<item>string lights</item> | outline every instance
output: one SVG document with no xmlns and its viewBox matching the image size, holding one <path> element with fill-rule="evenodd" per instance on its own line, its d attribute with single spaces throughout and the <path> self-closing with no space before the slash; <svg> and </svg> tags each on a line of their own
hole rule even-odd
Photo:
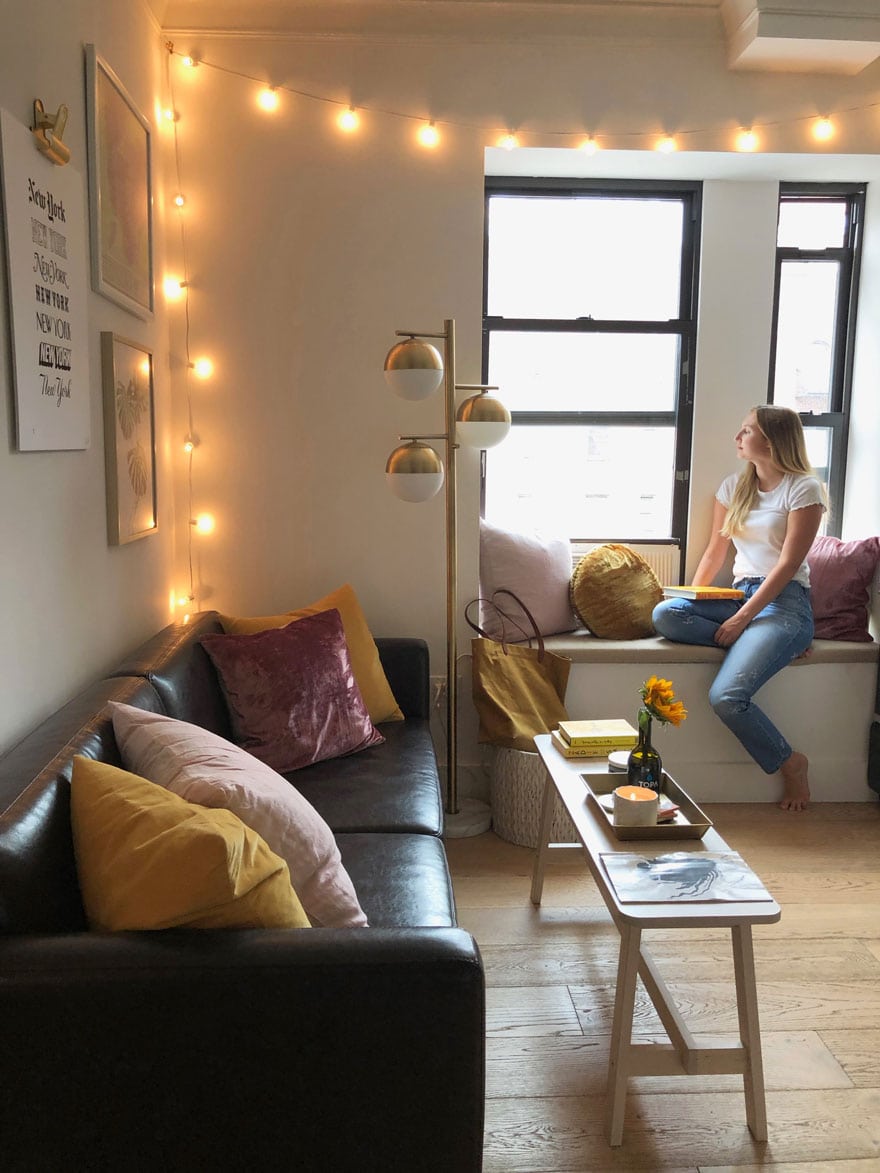
<svg viewBox="0 0 880 1173">
<path fill-rule="evenodd" d="M 658 138 L 655 130 L 615 131 L 599 136 L 594 132 L 584 137 L 584 129 L 550 129 L 533 132 L 534 145 L 547 145 L 547 141 L 570 140 L 565 144 L 591 155 L 602 149 L 653 149 L 667 154 L 682 149 L 684 140 L 693 141 L 709 135 L 725 137 L 729 149 L 752 152 L 760 150 L 762 145 L 761 131 L 802 124 L 816 143 L 825 144 L 836 136 L 835 124 L 830 114 L 808 114 L 752 123 L 749 127 L 720 128 L 708 126 L 679 128 Z M 421 146 L 432 149 L 440 144 L 443 130 L 471 130 L 483 134 L 487 141 L 509 151 L 523 145 L 520 134 L 514 134 L 508 129 L 455 119 L 425 119 L 424 115 L 380 106 L 354 106 L 347 102 L 284 84 L 267 86 L 264 81 L 239 70 L 207 61 L 192 54 L 180 54 L 170 41 L 165 44 L 170 56 L 177 56 L 188 68 L 203 67 L 231 75 L 259 86 L 256 96 L 257 105 L 270 114 L 280 109 L 282 93 L 339 108 L 336 125 L 349 135 L 361 129 L 364 117 L 370 115 L 391 117 L 417 123 L 416 138 Z M 852 105 L 837 111 L 837 116 L 880 108 L 880 98 Z M 177 114 L 173 107 L 162 114 L 171 121 L 176 121 Z"/>
</svg>

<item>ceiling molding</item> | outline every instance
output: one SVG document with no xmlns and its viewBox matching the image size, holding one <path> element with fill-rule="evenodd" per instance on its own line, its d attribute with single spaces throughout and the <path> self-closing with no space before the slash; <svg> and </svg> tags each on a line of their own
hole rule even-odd
<svg viewBox="0 0 880 1173">
<path fill-rule="evenodd" d="M 728 42 L 728 66 L 736 70 L 771 70 L 779 72 L 808 72 L 853 75 L 860 72 L 880 55 L 880 0 L 722 0 L 721 9 Z"/>
</svg>

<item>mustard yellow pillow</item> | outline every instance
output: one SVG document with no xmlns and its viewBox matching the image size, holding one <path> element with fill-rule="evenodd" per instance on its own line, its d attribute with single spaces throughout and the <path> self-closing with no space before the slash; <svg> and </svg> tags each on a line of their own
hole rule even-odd
<svg viewBox="0 0 880 1173">
<path fill-rule="evenodd" d="M 621 640 L 636 639 L 654 634 L 652 615 L 653 607 L 663 598 L 663 591 L 655 573 L 646 560 L 626 545 L 612 543 L 596 547 L 580 560 L 572 575 L 570 586 L 570 596 L 573 610 L 596 637 Z"/>
<path fill-rule="evenodd" d="M 151 782 L 113 766 L 77 755 L 74 760 L 71 788 L 71 816 L 77 871 L 89 927 L 101 931 L 160 929 L 185 926 L 203 928 L 309 928 L 309 921 L 290 882 L 287 864 L 270 850 L 262 838 L 229 811 L 197 806 Z"/>
<path fill-rule="evenodd" d="M 309 606 L 277 615 L 239 618 L 223 615 L 219 616 L 226 634 L 246 635 L 284 626 L 295 620 L 336 608 L 340 613 L 353 672 L 371 719 L 374 723 L 404 720 L 403 714 L 396 701 L 382 667 L 378 650 L 355 592 L 349 584 L 344 585 Z"/>
</svg>

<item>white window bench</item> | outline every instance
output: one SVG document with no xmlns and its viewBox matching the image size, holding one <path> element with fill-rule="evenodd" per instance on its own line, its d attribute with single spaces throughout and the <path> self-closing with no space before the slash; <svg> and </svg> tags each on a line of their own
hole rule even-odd
<svg viewBox="0 0 880 1173">
<path fill-rule="evenodd" d="M 766 776 L 712 711 L 706 696 L 723 653 L 718 649 L 676 644 L 659 637 L 625 641 L 598 639 L 584 631 L 544 638 L 546 647 L 573 660 L 565 703 L 572 718 L 626 717 L 634 724 L 640 702 L 639 687 L 648 676 L 657 675 L 672 680 L 676 694 L 688 710 L 688 719 L 678 728 L 655 725 L 654 743 L 670 773 L 700 802 L 777 801 L 779 778 Z M 873 716 L 880 644 L 815 640 L 812 655 L 783 669 L 760 690 L 756 699 L 794 747 L 810 759 L 810 783 L 813 799 L 822 802 L 877 801 L 877 795 L 866 782 L 868 735 Z"/>
</svg>

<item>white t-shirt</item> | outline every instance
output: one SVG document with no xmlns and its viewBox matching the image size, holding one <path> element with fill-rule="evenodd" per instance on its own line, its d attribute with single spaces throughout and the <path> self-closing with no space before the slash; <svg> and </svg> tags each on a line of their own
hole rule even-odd
<svg viewBox="0 0 880 1173">
<path fill-rule="evenodd" d="M 736 551 L 733 567 L 733 580 L 754 577 L 765 578 L 777 563 L 786 533 L 788 514 L 794 510 L 818 504 L 825 506 L 820 482 L 810 474 L 786 473 L 777 487 L 767 492 L 758 491 L 756 504 L 746 518 L 744 528 L 732 538 Z M 739 474 L 733 473 L 723 481 L 716 495 L 717 500 L 725 507 L 729 509 Z M 809 588 L 809 567 L 805 560 L 792 579 Z"/>
</svg>

